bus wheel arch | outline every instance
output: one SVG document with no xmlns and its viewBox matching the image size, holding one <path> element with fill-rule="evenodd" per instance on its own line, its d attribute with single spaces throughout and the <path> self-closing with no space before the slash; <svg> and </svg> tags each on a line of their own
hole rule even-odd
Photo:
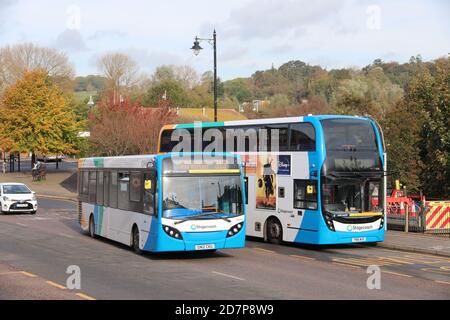
<svg viewBox="0 0 450 320">
<path fill-rule="evenodd" d="M 277 217 L 273 216 L 270 216 L 266 221 L 264 227 L 264 241 L 276 244 L 280 244 L 283 240 L 283 230 L 282 225 L 280 221 Z"/>
</svg>

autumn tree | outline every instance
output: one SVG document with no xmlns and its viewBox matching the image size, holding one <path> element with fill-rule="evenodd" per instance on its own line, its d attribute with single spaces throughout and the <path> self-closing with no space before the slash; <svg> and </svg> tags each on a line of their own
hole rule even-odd
<svg viewBox="0 0 450 320">
<path fill-rule="evenodd" d="M 146 108 L 142 107 L 139 101 L 132 101 L 130 98 L 126 97 L 123 102 L 115 102 L 111 94 L 100 102 L 96 110 L 89 115 L 89 125 L 91 133 L 90 140 L 92 151 L 95 155 L 108 156 L 112 156 L 155 153 L 157 149 L 159 134 L 161 127 L 168 123 L 175 123 L 175 112 L 166 107 L 160 108 Z"/>
<path fill-rule="evenodd" d="M 35 153 L 48 154 L 76 154 L 77 150 L 79 123 L 75 120 L 75 116 L 69 108 L 63 93 L 59 87 L 55 85 L 47 72 L 42 69 L 30 72 L 26 72 L 24 77 L 6 89 L 0 108 L 0 141 L 5 151 L 32 152 L 34 157 Z"/>
<path fill-rule="evenodd" d="M 120 95 L 128 95 L 131 88 L 139 83 L 141 79 L 137 62 L 127 55 L 122 53 L 110 53 L 101 57 L 97 62 L 99 70 L 106 79 L 106 89 L 108 92 L 112 92 L 114 102 L 117 103 L 120 99 Z"/>
</svg>

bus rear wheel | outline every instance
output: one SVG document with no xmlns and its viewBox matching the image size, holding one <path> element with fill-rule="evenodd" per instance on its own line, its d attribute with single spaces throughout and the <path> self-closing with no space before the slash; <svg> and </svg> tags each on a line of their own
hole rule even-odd
<svg viewBox="0 0 450 320">
<path fill-rule="evenodd" d="M 136 226 L 133 228 L 132 235 L 132 248 L 134 251 L 136 253 L 140 255 L 142 254 L 142 251 L 139 246 L 140 242 L 140 236 L 138 228 Z"/>
<path fill-rule="evenodd" d="M 283 232 L 281 224 L 278 219 L 269 219 L 267 223 L 266 231 L 267 235 L 267 238 L 268 242 L 275 244 L 280 244 L 282 241 L 282 234 Z"/>
<path fill-rule="evenodd" d="M 91 214 L 89 221 L 89 234 L 91 238 L 96 238 L 95 229 L 95 224 L 93 216 Z"/>
</svg>

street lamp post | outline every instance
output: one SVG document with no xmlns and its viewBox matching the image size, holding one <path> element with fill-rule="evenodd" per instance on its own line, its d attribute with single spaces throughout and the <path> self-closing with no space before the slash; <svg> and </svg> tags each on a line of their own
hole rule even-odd
<svg viewBox="0 0 450 320">
<path fill-rule="evenodd" d="M 212 45 L 213 46 L 214 56 L 214 110 L 214 121 L 217 122 L 218 120 L 217 110 L 218 106 L 218 91 L 217 87 L 218 83 L 217 78 L 217 52 L 216 39 L 217 39 L 216 35 L 216 31 L 214 30 L 213 34 L 213 38 L 211 39 L 206 38 L 206 39 L 195 37 L 194 45 L 191 49 L 193 50 L 195 55 L 197 56 L 203 48 L 200 45 L 200 41 L 206 41 Z"/>
</svg>

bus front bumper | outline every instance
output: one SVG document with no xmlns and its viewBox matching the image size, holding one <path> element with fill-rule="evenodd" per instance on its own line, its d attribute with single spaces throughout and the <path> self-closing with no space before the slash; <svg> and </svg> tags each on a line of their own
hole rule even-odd
<svg viewBox="0 0 450 320">
<path fill-rule="evenodd" d="M 243 230 L 234 236 L 227 238 L 227 231 L 205 232 L 186 232 L 182 233 L 183 240 L 174 239 L 163 232 L 157 246 L 155 251 L 159 252 L 182 251 L 196 251 L 215 250 L 237 248 L 241 248 L 245 247 L 245 230 Z"/>
</svg>

